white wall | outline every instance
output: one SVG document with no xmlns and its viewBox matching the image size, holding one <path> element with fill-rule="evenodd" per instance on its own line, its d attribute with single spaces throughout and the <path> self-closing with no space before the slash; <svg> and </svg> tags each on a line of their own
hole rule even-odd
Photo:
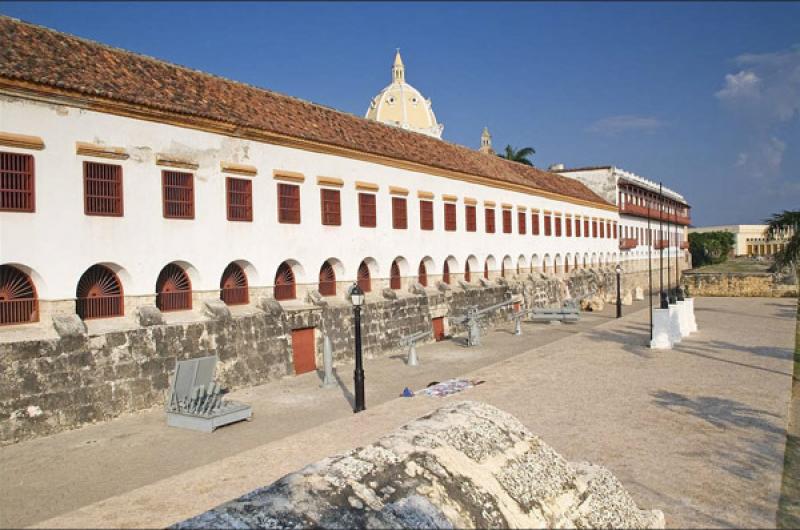
<svg viewBox="0 0 800 530">
<path fill-rule="evenodd" d="M 279 263 L 292 258 L 302 265 L 306 274 L 297 278 L 298 283 L 316 283 L 319 267 L 327 258 L 336 257 L 343 263 L 344 275 L 336 280 L 354 279 L 360 260 L 372 256 L 378 265 L 377 277 L 388 277 L 392 259 L 402 255 L 409 263 L 409 275 L 416 275 L 417 264 L 425 255 L 433 258 L 434 268 L 428 274 L 440 274 L 446 256 L 455 256 L 460 273 L 468 256 L 473 254 L 481 266 L 474 275 L 479 277 L 485 257 L 493 255 L 498 266 L 505 254 L 512 256 L 515 267 L 520 254 L 530 261 L 532 255 L 590 253 L 618 253 L 617 240 L 603 239 L 532 236 L 529 211 L 526 236 L 517 234 L 516 205 L 617 220 L 617 213 L 336 156 L 238 139 L 200 131 L 12 97 L 0 98 L 0 131 L 42 137 L 46 147 L 40 151 L 0 147 L 4 151 L 32 153 L 36 161 L 36 213 L 0 212 L 0 263 L 18 263 L 32 268 L 40 299 L 73 299 L 79 276 L 94 263 L 113 263 L 122 268 L 121 277 L 126 295 L 153 294 L 159 270 L 171 261 L 186 261 L 197 270 L 192 280 L 194 290 L 218 290 L 221 271 L 234 259 L 250 263 L 250 286 L 272 285 Z M 86 160 L 119 164 L 123 167 L 124 217 L 97 217 L 84 215 L 82 163 Z M 195 220 L 164 219 L 162 213 L 161 168 L 154 163 L 157 152 L 195 160 Z M 253 178 L 253 222 L 228 222 L 225 207 L 225 176 L 220 170 L 220 161 L 256 165 L 259 174 Z M 271 175 L 275 168 L 303 173 L 306 178 L 301 187 L 302 222 L 298 225 L 277 223 L 276 182 Z M 342 227 L 320 225 L 320 194 L 316 176 L 341 178 Z M 358 222 L 356 180 L 372 182 L 381 186 L 377 194 L 378 228 L 360 228 Z M 409 188 L 408 230 L 392 230 L 390 185 Z M 126 148 L 130 159 L 115 161 L 76 155 L 76 140 Z M 417 190 L 434 192 L 435 231 L 420 231 Z M 444 232 L 442 194 L 458 195 L 458 231 Z M 466 233 L 463 197 L 477 198 L 477 233 Z M 482 200 L 496 201 L 496 234 L 485 234 Z M 514 234 L 502 234 L 501 202 L 514 204 Z"/>
</svg>

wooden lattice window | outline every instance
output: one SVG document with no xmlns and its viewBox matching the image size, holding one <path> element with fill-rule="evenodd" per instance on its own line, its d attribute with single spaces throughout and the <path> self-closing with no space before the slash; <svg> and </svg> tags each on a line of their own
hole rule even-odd
<svg viewBox="0 0 800 530">
<path fill-rule="evenodd" d="M 526 234 L 527 229 L 526 226 L 526 213 L 522 211 L 521 211 L 519 212 L 518 213 L 518 230 L 519 234 Z"/>
<path fill-rule="evenodd" d="M 339 190 L 327 189 L 321 189 L 321 220 L 323 225 L 328 225 L 337 226 L 341 225 L 341 215 L 340 192 Z"/>
<path fill-rule="evenodd" d="M 377 214 L 376 211 L 376 195 L 371 193 L 359 193 L 359 214 L 360 226 L 365 227 L 376 227 Z"/>
<path fill-rule="evenodd" d="M 470 268 L 468 260 L 466 263 L 465 261 L 464 277 L 464 281 L 466 282 L 470 282 L 471 280 L 471 273 Z"/>
<path fill-rule="evenodd" d="M 418 282 L 424 287 L 426 287 L 428 283 L 427 280 L 427 270 L 424 261 L 421 261 L 418 268 Z"/>
<path fill-rule="evenodd" d="M 580 238 L 581 234 L 581 221 L 578 217 L 575 220 L 575 236 Z"/>
<path fill-rule="evenodd" d="M 539 212 L 533 212 L 531 215 L 531 221 L 532 235 L 539 235 L 540 231 L 539 224 Z"/>
<path fill-rule="evenodd" d="M 593 238 L 597 238 L 598 234 L 598 225 L 597 220 L 592 220 L 592 236 Z"/>
<path fill-rule="evenodd" d="M 488 258 L 485 262 L 484 266 L 484 270 L 483 275 L 484 279 L 488 279 L 489 277 L 489 273 Z"/>
<path fill-rule="evenodd" d="M 165 170 L 162 173 L 162 184 L 163 214 L 164 218 L 193 219 L 195 215 L 194 208 L 194 197 L 193 174 L 188 173 Z"/>
<path fill-rule="evenodd" d="M 449 262 L 445 261 L 443 269 L 442 280 L 445 284 L 449 284 L 450 282 L 450 273 Z"/>
<path fill-rule="evenodd" d="M 232 221 L 240 221 L 251 222 L 253 218 L 252 203 L 252 181 L 247 179 L 243 179 L 231 177 L 226 177 L 227 220 Z"/>
<path fill-rule="evenodd" d="M 278 201 L 278 219 L 279 223 L 294 224 L 299 224 L 301 220 L 300 193 L 300 186 L 291 184 L 277 183 Z"/>
<path fill-rule="evenodd" d="M 562 219 L 560 215 L 555 217 L 555 236 L 557 237 L 561 237 L 562 233 Z"/>
<path fill-rule="evenodd" d="M 616 221 L 615 221 L 612 226 L 613 226 L 613 238 L 616 239 L 618 238 L 618 225 Z"/>
<path fill-rule="evenodd" d="M 325 261 L 321 267 L 319 273 L 319 280 L 318 289 L 321 296 L 332 296 L 336 295 L 336 277 L 334 268 L 329 261 Z"/>
<path fill-rule="evenodd" d="M 371 279 L 369 267 L 365 261 L 362 261 L 358 269 L 357 274 L 357 284 L 365 294 L 366 293 L 371 291 Z"/>
<path fill-rule="evenodd" d="M 501 263 L 501 277 L 505 278 L 505 261 L 504 259 Z"/>
<path fill-rule="evenodd" d="M 476 232 L 476 207 L 473 205 L 465 205 L 465 216 L 466 232 Z"/>
<path fill-rule="evenodd" d="M 512 211 L 509 209 L 503 209 L 502 211 L 503 233 L 512 233 Z"/>
<path fill-rule="evenodd" d="M 551 223 L 552 218 L 550 214 L 544 214 L 544 235 L 547 236 L 551 236 L 552 234 L 552 221 Z"/>
<path fill-rule="evenodd" d="M 457 228 L 457 223 L 456 204 L 452 203 L 444 203 L 444 223 L 446 231 L 455 231 Z"/>
<path fill-rule="evenodd" d="M 296 290 L 295 277 L 292 268 L 287 262 L 282 262 L 276 273 L 274 284 L 274 296 L 276 300 L 290 300 L 296 298 Z"/>
<path fill-rule="evenodd" d="M 570 217 L 566 217 L 565 220 L 565 233 L 566 237 L 572 237 L 572 224 L 573 226 L 572 220 Z"/>
<path fill-rule="evenodd" d="M 188 275 L 183 268 L 175 264 L 171 263 L 164 267 L 161 271 L 157 279 L 156 288 L 156 305 L 163 312 L 182 310 L 187 310 L 192 308 L 192 293 L 191 282 Z"/>
<path fill-rule="evenodd" d="M 242 305 L 249 303 L 249 292 L 247 275 L 241 266 L 232 261 L 223 272 L 220 282 L 220 299 L 227 305 Z"/>
<path fill-rule="evenodd" d="M 601 219 L 599 222 L 599 236 L 600 238 L 604 238 L 605 236 L 605 224 Z"/>
<path fill-rule="evenodd" d="M 584 237 L 588 237 L 590 236 L 589 227 L 589 221 L 588 219 L 584 219 L 584 223 L 583 225 L 584 231 L 583 229 L 584 235 Z"/>
<path fill-rule="evenodd" d="M 401 280 L 400 269 L 398 264 L 396 260 L 392 262 L 390 270 L 390 288 L 394 290 L 399 290 L 401 287 Z"/>
<path fill-rule="evenodd" d="M 29 276 L 15 267 L 3 264 L 0 268 L 0 325 L 4 325 L 34 322 L 39 320 L 38 299 L 35 287 Z"/>
<path fill-rule="evenodd" d="M 495 233 L 495 210 L 492 208 L 485 208 L 485 229 L 486 233 Z"/>
<path fill-rule="evenodd" d="M 407 200 L 402 197 L 392 197 L 392 221 L 394 229 L 407 229 Z"/>
<path fill-rule="evenodd" d="M 122 286 L 118 276 L 110 269 L 102 265 L 93 265 L 80 278 L 76 291 L 76 313 L 84 320 L 122 316 L 124 312 L 124 300 Z"/>
<path fill-rule="evenodd" d="M 0 211 L 35 212 L 35 181 L 34 160 L 33 155 L 4 152 L 0 152 Z"/>
<path fill-rule="evenodd" d="M 434 225 L 433 212 L 433 205 L 432 201 L 421 200 L 419 204 L 420 214 L 420 228 L 423 230 L 433 230 Z"/>
<path fill-rule="evenodd" d="M 123 216 L 123 191 L 122 168 L 118 165 L 98 163 L 85 161 L 83 165 L 84 169 L 84 192 L 85 214 L 96 216 Z"/>
</svg>

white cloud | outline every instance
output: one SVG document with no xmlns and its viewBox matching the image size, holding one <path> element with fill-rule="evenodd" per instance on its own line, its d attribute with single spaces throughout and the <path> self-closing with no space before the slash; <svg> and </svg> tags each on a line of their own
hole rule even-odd
<svg viewBox="0 0 800 530">
<path fill-rule="evenodd" d="M 612 136 L 622 133 L 638 131 L 639 132 L 653 132 L 661 127 L 665 124 L 658 119 L 653 117 L 632 115 L 617 115 L 604 118 L 596 121 L 589 125 L 586 129 L 589 132 Z"/>
<path fill-rule="evenodd" d="M 760 86 L 761 80 L 753 71 L 741 71 L 736 74 L 727 74 L 725 77 L 725 84 L 724 88 L 715 93 L 716 97 L 722 100 L 753 99 L 760 97 Z"/>
</svg>

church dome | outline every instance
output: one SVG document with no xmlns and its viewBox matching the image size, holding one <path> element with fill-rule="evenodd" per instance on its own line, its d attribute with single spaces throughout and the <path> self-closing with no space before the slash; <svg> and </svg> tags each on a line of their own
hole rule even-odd
<svg viewBox="0 0 800 530">
<path fill-rule="evenodd" d="M 438 123 L 432 109 L 430 100 L 424 98 L 420 92 L 405 81 L 404 66 L 398 49 L 392 69 L 392 82 L 373 98 L 367 111 L 366 118 L 438 138 L 442 135 L 443 125 Z"/>
</svg>

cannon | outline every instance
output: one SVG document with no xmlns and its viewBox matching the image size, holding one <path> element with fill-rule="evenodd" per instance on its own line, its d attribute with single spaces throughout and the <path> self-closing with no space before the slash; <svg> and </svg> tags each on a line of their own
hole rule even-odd
<svg viewBox="0 0 800 530">
<path fill-rule="evenodd" d="M 480 309 L 476 306 L 472 306 L 468 308 L 466 314 L 455 317 L 451 317 L 451 321 L 457 324 L 464 324 L 467 328 L 467 346 L 476 346 L 480 344 L 480 331 L 479 320 L 485 315 L 490 312 L 507 306 L 513 303 L 513 299 L 509 299 L 494 305 Z"/>
<path fill-rule="evenodd" d="M 401 346 L 408 346 L 409 350 L 408 349 L 407 364 L 409 366 L 419 366 L 416 350 L 416 342 L 425 338 L 432 334 L 432 330 L 430 330 L 420 332 L 401 338 L 400 343 Z"/>
</svg>

